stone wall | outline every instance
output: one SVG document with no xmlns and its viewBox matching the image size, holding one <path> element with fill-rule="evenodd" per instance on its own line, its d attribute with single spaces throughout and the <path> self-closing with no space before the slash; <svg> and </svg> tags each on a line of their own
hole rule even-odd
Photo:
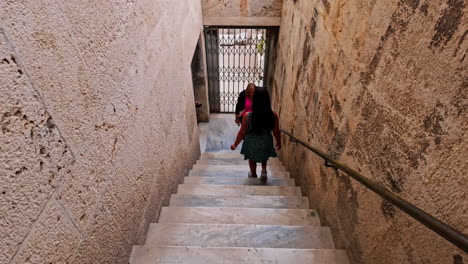
<svg viewBox="0 0 468 264">
<path fill-rule="evenodd" d="M 466 179 L 468 148 L 467 140 L 468 82 L 467 34 L 468 22 L 466 1 L 460 0 L 412 0 L 366 1 L 284 0 L 273 99 L 274 107 L 280 114 L 280 126 L 291 131 L 300 138 L 321 149 L 462 232 L 468 233 L 466 206 L 468 183 Z M 353 263 L 458 263 L 467 262 L 465 254 L 393 206 L 345 175 L 323 166 L 323 161 L 303 147 L 283 138 L 284 147 L 281 153 L 283 161 L 309 197 L 312 205 L 319 210 L 323 224 L 331 226 L 337 247 L 346 248 Z"/>
<path fill-rule="evenodd" d="M 155 220 L 161 206 L 167 203 L 171 194 L 200 153 L 199 149 L 190 64 L 202 28 L 201 3 L 193 0 L 93 1 L 8 1 L 0 1 L 0 259 L 1 263 L 127 263 L 132 244 L 143 243 L 149 223 Z"/>
<path fill-rule="evenodd" d="M 202 0 L 203 12 L 204 17 L 280 17 L 283 0 Z"/>
</svg>

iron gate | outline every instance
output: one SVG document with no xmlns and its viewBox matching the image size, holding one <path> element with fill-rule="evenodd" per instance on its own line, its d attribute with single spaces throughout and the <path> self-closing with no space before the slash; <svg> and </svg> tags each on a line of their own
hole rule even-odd
<svg viewBox="0 0 468 264">
<path fill-rule="evenodd" d="M 227 113 L 235 111 L 235 107 L 239 93 L 244 90 L 249 83 L 253 83 L 259 86 L 264 86 L 269 49 L 269 43 L 271 27 L 231 27 L 205 26 L 205 35 L 209 94 L 210 112 L 215 113 Z"/>
</svg>

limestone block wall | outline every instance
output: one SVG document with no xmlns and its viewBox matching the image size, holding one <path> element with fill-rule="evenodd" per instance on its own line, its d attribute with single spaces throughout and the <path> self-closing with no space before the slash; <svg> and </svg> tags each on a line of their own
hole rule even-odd
<svg viewBox="0 0 468 264">
<path fill-rule="evenodd" d="M 161 206 L 168 202 L 170 195 L 199 154 L 199 147 L 190 64 L 202 27 L 202 11 L 200 1 L 185 0 L 97 1 L 0 1 L 0 263 L 127 263 L 132 244 L 143 243 L 149 223 L 155 220 Z"/>
<path fill-rule="evenodd" d="M 466 212 L 467 171 L 468 79 L 467 36 L 468 22 L 466 0 L 402 0 L 374 1 L 284 0 L 273 96 L 274 107 L 280 114 L 280 125 L 311 144 L 320 148 L 443 221 L 468 234 L 468 216 Z M 298 180 L 314 207 L 318 208 L 324 225 L 331 225 L 337 247 L 346 248 L 353 263 L 466 263 L 466 254 L 356 182 L 343 174 L 323 166 L 323 161 L 306 149 L 285 139 L 281 153 L 284 163 Z"/>
<path fill-rule="evenodd" d="M 283 0 L 202 0 L 203 12 L 204 17 L 280 17 Z"/>
</svg>

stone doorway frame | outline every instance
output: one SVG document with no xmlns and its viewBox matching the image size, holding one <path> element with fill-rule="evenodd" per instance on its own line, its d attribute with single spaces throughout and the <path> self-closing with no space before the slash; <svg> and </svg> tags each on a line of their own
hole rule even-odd
<svg viewBox="0 0 468 264">
<path fill-rule="evenodd" d="M 194 97 L 195 101 L 197 101 L 202 104 L 201 107 L 196 108 L 197 123 L 204 122 L 209 122 L 210 109 L 209 109 L 208 86 L 207 72 L 206 63 L 205 45 L 204 34 L 200 33 L 199 39 L 192 58 L 191 65 L 192 80 L 193 84 Z"/>
</svg>

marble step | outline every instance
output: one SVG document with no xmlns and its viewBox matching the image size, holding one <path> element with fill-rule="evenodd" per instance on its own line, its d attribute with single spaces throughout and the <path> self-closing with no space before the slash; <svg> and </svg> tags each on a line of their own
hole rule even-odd
<svg viewBox="0 0 468 264">
<path fill-rule="evenodd" d="M 217 152 L 219 153 L 213 152 L 206 152 L 201 154 L 201 157 L 219 158 L 242 158 L 243 156 L 243 155 L 237 152 Z"/>
<path fill-rule="evenodd" d="M 196 184 L 180 184 L 178 187 L 177 194 L 204 195 L 229 196 L 243 196 L 247 195 L 268 196 L 302 196 L 301 191 L 299 187 L 291 186 L 247 186 L 225 185 L 218 185 Z"/>
<path fill-rule="evenodd" d="M 223 224 L 246 224 L 269 225 L 301 225 L 305 226 L 307 225 L 320 226 L 320 222 L 318 214 L 315 210 L 303 209 L 281 209 L 259 208 L 243 208 L 221 207 L 163 207 L 159 218 L 158 223 L 200 223 L 208 224 L 212 223 Z"/>
<path fill-rule="evenodd" d="M 248 164 L 240 165 L 220 165 L 200 164 L 194 164 L 192 170 L 205 170 L 226 171 L 244 171 L 248 172 L 249 168 Z M 267 170 L 268 172 L 273 171 L 286 171 L 285 167 L 281 165 L 282 166 L 276 165 L 271 165 L 273 166 L 267 165 Z M 258 174 L 261 170 L 261 168 L 259 165 L 257 169 Z"/>
<path fill-rule="evenodd" d="M 205 158 L 228 159 L 233 158 L 239 158 L 243 159 L 245 157 L 239 152 L 205 152 L 201 154 L 200 157 Z M 273 159 L 279 159 L 279 157 L 272 157 L 268 159 L 270 160 Z"/>
<path fill-rule="evenodd" d="M 202 164 L 213 165 L 248 165 L 248 161 L 244 160 L 215 160 L 209 159 L 203 160 L 205 159 L 201 159 L 196 162 L 196 164 L 204 165 Z M 269 166 L 272 165 L 282 166 L 282 163 L 279 161 L 270 161 L 266 164 Z M 262 165 L 259 163 L 256 165 L 259 167 Z"/>
<path fill-rule="evenodd" d="M 307 197 L 291 196 L 220 196 L 198 195 L 188 195 L 172 194 L 170 201 L 169 206 L 196 207 L 228 207 L 251 208 L 272 208 L 295 209 L 309 209 L 309 203 Z"/>
<path fill-rule="evenodd" d="M 334 249 L 334 244 L 329 227 L 305 226 L 260 225 L 230 224 L 176 224 L 158 223 L 156 224 L 151 224 L 146 239 L 146 245 L 169 246 L 190 246 L 213 247 L 244 247 L 285 248 L 308 249 L 321 248 Z"/>
<path fill-rule="evenodd" d="M 293 264 L 349 264 L 348 258 L 345 250 L 323 249 L 296 249 L 274 248 L 264 248 L 204 247 L 169 247 L 147 246 L 134 246 L 132 252 L 130 259 L 130 264 L 173 264 L 177 263 L 186 264 Z"/>
<path fill-rule="evenodd" d="M 247 178 L 248 173 L 249 169 L 232 171 L 226 171 L 224 170 L 222 171 L 210 169 L 199 169 L 197 170 L 191 170 L 188 175 L 188 176 L 192 176 L 215 177 L 230 177 Z M 270 179 L 274 178 L 283 179 L 289 179 L 290 177 L 289 172 L 285 171 L 269 171 L 268 174 L 268 178 Z M 259 176 L 261 171 L 257 169 L 257 175 Z"/>
<path fill-rule="evenodd" d="M 294 179 L 285 179 L 269 178 L 266 182 L 262 182 L 259 178 L 235 177 L 210 177 L 193 176 L 184 178 L 184 183 L 189 184 L 198 184 L 221 185 L 249 185 L 272 186 L 295 186 L 295 182 Z"/>
<path fill-rule="evenodd" d="M 215 155 L 211 155 L 204 153 L 199 157 L 199 160 L 220 160 L 231 161 L 229 160 L 238 161 L 244 161 L 244 156 L 240 154 L 234 155 L 225 156 Z M 270 158 L 269 157 L 268 162 L 278 162 L 281 160 L 278 158 Z"/>
</svg>

